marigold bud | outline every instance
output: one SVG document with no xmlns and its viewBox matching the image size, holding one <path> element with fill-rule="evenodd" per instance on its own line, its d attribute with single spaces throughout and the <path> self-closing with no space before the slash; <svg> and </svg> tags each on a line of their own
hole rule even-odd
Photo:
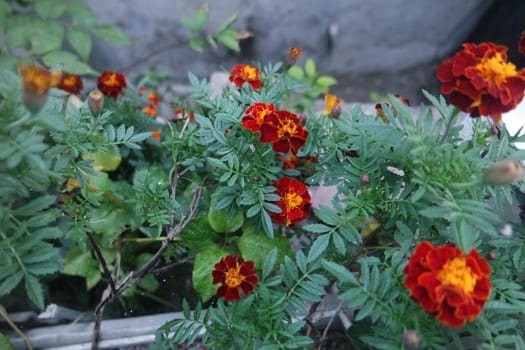
<svg viewBox="0 0 525 350">
<path fill-rule="evenodd" d="M 365 186 L 370 184 L 370 176 L 367 174 L 361 174 L 359 179 L 360 183 L 360 184 Z"/>
<path fill-rule="evenodd" d="M 98 90 L 94 90 L 89 93 L 88 98 L 88 105 L 92 114 L 96 117 L 99 116 L 103 108 L 104 102 L 104 98 L 103 94 L 99 91 Z"/>
<path fill-rule="evenodd" d="M 517 160 L 511 159 L 505 159 L 494 164 L 485 170 L 483 177 L 483 182 L 488 185 L 498 186 L 499 185 L 508 185 L 513 183 L 517 181 L 523 174 L 523 167 L 521 163 Z"/>
<path fill-rule="evenodd" d="M 421 343 L 421 337 L 417 331 L 415 330 L 406 330 L 403 335 L 403 339 L 404 345 L 405 345 L 409 348 L 418 348 Z"/>
<path fill-rule="evenodd" d="M 336 119 L 340 117 L 342 110 L 341 106 L 339 105 L 337 105 L 333 107 L 330 113 L 330 117 L 335 118 L 337 118 Z"/>
</svg>

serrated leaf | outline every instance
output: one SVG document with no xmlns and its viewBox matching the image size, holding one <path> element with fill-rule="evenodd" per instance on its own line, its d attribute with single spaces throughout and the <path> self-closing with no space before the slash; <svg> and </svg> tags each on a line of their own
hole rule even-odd
<svg viewBox="0 0 525 350">
<path fill-rule="evenodd" d="M 8 277 L 8 278 L 4 279 L 0 285 L 0 296 L 6 295 L 7 294 L 11 292 L 20 282 L 24 276 L 24 275 L 23 271 L 17 271 L 17 272 Z"/>
<path fill-rule="evenodd" d="M 42 286 L 39 280 L 35 277 L 26 273 L 25 278 L 25 287 L 27 294 L 32 302 L 40 309 L 44 309 L 44 298 L 43 293 Z"/>
<path fill-rule="evenodd" d="M 329 234 L 323 234 L 325 235 L 318 236 L 311 246 L 310 247 L 307 258 L 308 263 L 312 263 L 314 261 L 325 252 L 327 247 L 330 240 L 331 235 Z"/>
<path fill-rule="evenodd" d="M 110 42 L 118 44 L 130 45 L 132 42 L 130 38 L 123 32 L 119 28 L 109 25 L 100 25 L 98 26 L 90 27 L 89 29 L 92 35 L 104 40 Z"/>
<path fill-rule="evenodd" d="M 75 27 L 69 27 L 66 35 L 68 42 L 84 61 L 88 61 L 92 48 L 92 40 L 89 34 L 79 28 Z"/>
<path fill-rule="evenodd" d="M 238 34 L 236 30 L 229 28 L 217 33 L 215 36 L 216 41 L 222 44 L 228 48 L 232 50 L 237 52 L 241 50 L 240 49 L 238 38 Z"/>
<path fill-rule="evenodd" d="M 56 196 L 52 195 L 43 195 L 32 200 L 21 207 L 13 211 L 14 214 L 18 216 L 29 216 L 33 215 L 38 212 L 49 207 L 56 202 Z"/>
<path fill-rule="evenodd" d="M 318 233 L 324 233 L 332 231 L 333 229 L 332 227 L 322 224 L 311 224 L 303 226 L 303 229 L 309 232 Z"/>
</svg>

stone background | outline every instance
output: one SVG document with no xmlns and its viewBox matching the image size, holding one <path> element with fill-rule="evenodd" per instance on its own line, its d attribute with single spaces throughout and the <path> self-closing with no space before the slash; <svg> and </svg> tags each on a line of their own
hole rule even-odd
<svg viewBox="0 0 525 350">
<path fill-rule="evenodd" d="M 97 42 L 91 62 L 97 70 L 117 70 L 132 76 L 153 67 L 162 72 L 168 73 L 175 83 L 186 84 L 188 70 L 200 77 L 208 77 L 214 71 L 227 71 L 235 63 L 249 63 L 255 60 L 264 63 L 282 61 L 291 46 L 300 47 L 304 52 L 299 64 L 304 63 L 304 57 L 313 57 L 321 73 L 335 76 L 340 82 L 332 91 L 348 101 L 367 101 L 371 90 L 382 94 L 390 92 L 400 93 L 417 103 L 421 98 L 420 90 L 424 88 L 435 94 L 440 90 L 435 74 L 438 64 L 459 49 L 462 42 L 492 40 L 498 43 L 517 44 L 521 30 L 525 29 L 525 0 L 366 0 L 285 0 L 217 0 L 208 2 L 210 18 L 204 30 L 210 32 L 235 12 L 239 17 L 232 27 L 251 31 L 254 37 L 243 41 L 240 54 L 224 48 L 216 49 L 208 45 L 202 54 L 194 51 L 188 46 L 189 33 L 182 27 L 182 18 L 192 16 L 204 0 L 87 0 L 88 4 L 101 16 L 101 22 L 117 25 L 133 39 L 132 46 L 118 46 Z M 512 28 L 514 37 L 511 41 L 507 35 Z M 508 28 L 513 22 L 515 27 Z"/>
</svg>

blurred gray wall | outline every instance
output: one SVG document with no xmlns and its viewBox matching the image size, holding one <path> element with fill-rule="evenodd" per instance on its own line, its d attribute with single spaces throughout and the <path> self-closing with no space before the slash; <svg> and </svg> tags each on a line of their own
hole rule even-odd
<svg viewBox="0 0 525 350">
<path fill-rule="evenodd" d="M 217 50 L 208 45 L 203 53 L 194 52 L 187 43 L 190 34 L 182 27 L 181 20 L 184 16 L 193 16 L 196 10 L 205 1 L 194 0 L 87 0 L 88 4 L 101 16 L 101 22 L 115 24 L 132 38 L 133 46 L 110 45 L 98 42 L 92 55 L 92 64 L 99 70 L 111 69 L 130 74 L 143 72 L 152 66 L 176 79 L 186 80 L 188 70 L 203 78 L 218 70 L 227 70 L 235 63 L 249 63 L 255 59 L 263 63 L 281 61 L 292 46 L 301 48 L 304 52 L 303 57 L 312 57 L 323 74 L 338 76 L 387 72 L 393 73 L 442 58 L 466 39 L 477 23 L 494 1 L 490 0 L 311 0 L 208 0 L 210 18 L 204 30 L 211 31 L 235 12 L 239 16 L 233 27 L 253 32 L 253 38 L 244 41 L 242 53 L 238 53 L 222 48 Z"/>
</svg>

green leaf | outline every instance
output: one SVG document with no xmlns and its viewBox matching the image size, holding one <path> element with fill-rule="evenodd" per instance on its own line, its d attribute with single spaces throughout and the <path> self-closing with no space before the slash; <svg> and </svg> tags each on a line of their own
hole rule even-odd
<svg viewBox="0 0 525 350">
<path fill-rule="evenodd" d="M 255 267 L 259 269 L 262 268 L 266 257 L 273 249 L 277 248 L 278 252 L 276 257 L 278 266 L 282 263 L 285 256 L 293 257 L 290 240 L 283 236 L 276 236 L 273 238 L 268 237 L 263 231 L 258 231 L 252 226 L 245 226 L 243 229 L 243 233 L 238 242 L 238 246 L 241 254 L 244 259 L 254 261 Z"/>
<path fill-rule="evenodd" d="M 320 76 L 316 81 L 316 85 L 317 85 L 323 88 L 327 88 L 329 87 L 337 84 L 337 80 L 334 78 L 330 76 Z"/>
<path fill-rule="evenodd" d="M 9 5 L 6 1 L 0 1 L 0 32 L 3 28 L 5 31 L 5 26 L 6 20 L 11 13 L 11 9 Z"/>
<path fill-rule="evenodd" d="M 21 207 L 13 211 L 13 214 L 19 216 L 31 216 L 44 209 L 49 208 L 52 204 L 56 202 L 56 195 L 45 195 L 38 197 L 29 202 L 25 204 Z"/>
<path fill-rule="evenodd" d="M 310 225 L 305 225 L 303 228 L 304 230 L 315 233 L 324 233 L 332 231 L 333 229 L 332 227 L 322 224 L 308 224 Z"/>
<path fill-rule="evenodd" d="M 304 68 L 306 75 L 307 76 L 311 78 L 317 77 L 316 76 L 317 74 L 316 67 L 315 63 L 312 58 L 307 58 L 309 59 L 306 59 Z"/>
<path fill-rule="evenodd" d="M 31 30 L 32 33 L 29 39 L 31 46 L 31 52 L 35 54 L 40 55 L 57 50 L 61 49 L 64 38 L 64 29 L 62 25 L 58 23 L 54 22 L 39 22 L 33 23 Z"/>
<path fill-rule="evenodd" d="M 45 65 L 50 68 L 55 68 L 59 67 L 63 70 L 73 74 L 84 75 L 90 74 L 94 75 L 98 74 L 88 65 L 80 61 L 77 56 L 67 51 L 57 50 L 58 51 L 53 51 L 47 54 L 42 58 Z"/>
<path fill-rule="evenodd" d="M 0 333 L 0 349 L 5 350 L 14 350 L 13 346 L 9 339 L 4 334 Z"/>
<path fill-rule="evenodd" d="M 37 0 L 34 6 L 37 13 L 44 19 L 55 19 L 63 15 L 66 9 L 66 5 L 64 2 L 53 0 Z"/>
<path fill-rule="evenodd" d="M 104 40 L 110 42 L 118 44 L 130 45 L 132 43 L 131 39 L 118 28 L 110 25 L 101 25 L 95 26 L 89 29 L 92 35 Z"/>
<path fill-rule="evenodd" d="M 44 309 L 44 299 L 43 292 L 41 284 L 37 278 L 31 275 L 27 274 L 25 276 L 25 287 L 27 294 L 32 302 L 40 309 Z"/>
<path fill-rule="evenodd" d="M 213 230 L 217 232 L 224 233 L 228 233 L 236 231 L 244 224 L 244 216 L 243 212 L 237 209 L 231 208 L 232 207 L 219 210 L 216 210 L 215 207 L 218 201 L 218 197 L 214 197 L 211 201 L 208 213 L 208 221 Z"/>
<path fill-rule="evenodd" d="M 30 28 L 33 21 L 29 16 L 19 15 L 15 16 L 9 17 L 8 18 L 4 25 L 6 29 L 5 36 L 5 46 L 13 48 L 22 48 L 27 46 L 30 37 L 33 32 L 27 29 Z"/>
<path fill-rule="evenodd" d="M 237 13 L 234 13 L 224 22 L 217 28 L 215 32 L 220 32 L 228 28 L 229 27 L 236 21 L 237 17 Z"/>
<path fill-rule="evenodd" d="M 239 52 L 240 50 L 239 42 L 238 37 L 238 33 L 235 29 L 228 28 L 218 33 L 215 36 L 216 41 L 217 41 L 233 51 Z"/>
<path fill-rule="evenodd" d="M 201 38 L 197 37 L 194 37 L 190 39 L 189 43 L 192 48 L 193 49 L 198 52 L 203 52 L 205 44 L 205 40 Z"/>
<path fill-rule="evenodd" d="M 98 17 L 94 11 L 82 0 L 71 0 L 64 3 L 67 5 L 66 9 L 67 13 L 71 16 L 72 26 L 80 25 L 85 25 L 90 26 L 97 22 Z"/>
<path fill-rule="evenodd" d="M 24 275 L 23 271 L 17 271 L 17 272 L 13 274 L 1 282 L 0 287 L 0 296 L 6 295 L 10 293 L 20 282 L 24 276 Z"/>
<path fill-rule="evenodd" d="M 347 269 L 343 266 L 327 260 L 323 260 L 322 264 L 325 269 L 334 276 L 342 283 L 348 283 L 352 285 L 359 285 L 353 273 L 352 273 Z"/>
<path fill-rule="evenodd" d="M 69 27 L 67 33 L 67 39 L 69 43 L 84 61 L 88 61 L 92 48 L 92 40 L 89 34 L 79 28 L 75 27 Z"/>
<path fill-rule="evenodd" d="M 331 235 L 329 234 L 323 234 L 325 235 L 318 236 L 311 246 L 309 251 L 308 254 L 307 259 L 308 263 L 312 263 L 314 261 L 325 252 L 327 247 L 330 240 Z"/>
<path fill-rule="evenodd" d="M 225 250 L 212 245 L 210 245 L 196 255 L 193 268 L 192 276 L 193 286 L 196 291 L 200 293 L 203 301 L 206 301 L 216 294 L 217 285 L 212 285 L 212 272 L 215 264 L 219 262 L 221 258 L 230 254 Z"/>
<path fill-rule="evenodd" d="M 216 240 L 219 235 L 217 232 L 213 230 L 208 222 L 208 218 L 206 214 L 201 214 L 190 222 L 184 229 L 180 234 L 181 242 L 187 247 L 192 250 L 199 250 L 204 248 L 212 244 Z"/>
<path fill-rule="evenodd" d="M 304 71 L 301 67 L 295 66 L 293 66 L 289 68 L 287 72 L 289 76 L 296 80 L 301 81 L 304 79 Z"/>
</svg>

